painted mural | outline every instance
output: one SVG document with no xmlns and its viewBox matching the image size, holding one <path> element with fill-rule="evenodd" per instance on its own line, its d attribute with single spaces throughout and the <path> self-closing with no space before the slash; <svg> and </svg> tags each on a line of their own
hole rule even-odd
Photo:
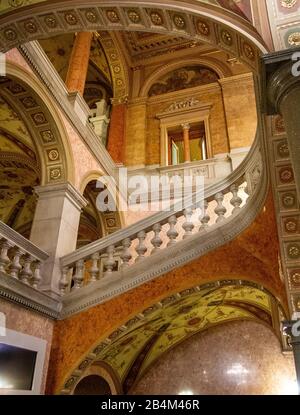
<svg viewBox="0 0 300 415">
<path fill-rule="evenodd" d="M 216 82 L 219 78 L 217 74 L 212 70 L 202 66 L 187 66 L 173 71 L 163 76 L 158 82 L 154 83 L 150 89 L 149 94 L 150 97 L 176 91 L 194 87 L 211 83 Z"/>
<path fill-rule="evenodd" d="M 124 392 L 128 393 L 132 387 L 159 358 L 163 354 L 186 339 L 208 328 L 226 322 L 243 319 L 260 321 L 272 327 L 271 297 L 266 293 L 254 287 L 229 285 L 222 287 L 201 289 L 197 292 L 168 303 L 162 302 L 161 306 L 148 314 L 128 332 L 114 341 L 99 354 L 98 359 L 107 363 L 114 369 L 123 385 Z"/>
</svg>

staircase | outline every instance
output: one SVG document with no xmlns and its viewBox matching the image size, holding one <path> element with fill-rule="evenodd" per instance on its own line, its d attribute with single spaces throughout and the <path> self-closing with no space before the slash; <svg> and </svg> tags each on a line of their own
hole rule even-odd
<svg viewBox="0 0 300 415">
<path fill-rule="evenodd" d="M 0 254 L 1 274 L 7 285 L 6 294 L 12 292 L 11 279 L 17 285 L 20 298 L 20 285 L 26 286 L 27 293 L 25 297 L 45 305 L 42 311 L 54 309 L 53 313 L 59 318 L 64 318 L 105 301 L 138 286 L 215 249 L 233 239 L 251 224 L 261 209 L 265 199 L 268 183 L 266 169 L 262 162 L 259 136 L 257 136 L 254 145 L 241 165 L 225 179 L 205 188 L 204 207 L 202 211 L 192 200 L 197 200 L 194 196 L 184 209 L 175 205 L 173 210 L 162 211 L 77 250 L 61 258 L 61 266 L 62 272 L 59 284 L 61 298 L 55 300 L 39 290 L 39 284 L 43 276 L 43 262 L 47 259 L 47 255 L 22 238 L 14 245 L 15 232 L 5 225 L 0 227 Z M 9 249 L 15 245 L 14 255 L 7 255 Z"/>
</svg>

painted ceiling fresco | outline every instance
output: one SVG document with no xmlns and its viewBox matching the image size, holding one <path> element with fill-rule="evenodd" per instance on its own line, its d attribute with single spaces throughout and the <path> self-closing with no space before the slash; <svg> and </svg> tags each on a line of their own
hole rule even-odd
<svg viewBox="0 0 300 415">
<path fill-rule="evenodd" d="M 32 139 L 26 126 L 20 115 L 13 109 L 0 93 L 0 220 L 4 222 L 28 238 L 36 204 L 36 197 L 33 192 L 33 187 L 39 184 L 39 176 L 36 168 L 34 168 L 37 164 L 35 149 Z"/>
<path fill-rule="evenodd" d="M 150 314 L 134 326 L 130 332 L 114 341 L 99 354 L 99 360 L 104 361 L 113 367 L 122 382 L 125 394 L 133 385 L 162 354 L 191 336 L 215 325 L 239 319 L 247 319 L 258 320 L 272 326 L 271 304 L 272 300 L 268 294 L 254 287 L 229 285 L 222 287 L 201 289 L 197 292 L 168 304 L 161 304 L 160 308 Z"/>
<path fill-rule="evenodd" d="M 198 0 L 204 3 L 213 5 L 224 8 L 244 18 L 250 18 L 250 12 L 251 8 L 250 4 L 250 0 Z M 2 13 L 26 6 L 44 2 L 47 0 L 2 0 L 0 3 L 0 13 Z"/>
</svg>

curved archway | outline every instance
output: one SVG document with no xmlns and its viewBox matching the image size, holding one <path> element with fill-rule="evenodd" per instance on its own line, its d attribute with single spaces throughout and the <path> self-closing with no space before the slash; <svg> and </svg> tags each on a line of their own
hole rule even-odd
<svg viewBox="0 0 300 415">
<path fill-rule="evenodd" d="M 52 100 L 45 89 L 34 76 L 17 65 L 7 61 L 6 73 L 6 77 L 2 78 L 1 87 L 1 92 L 14 108 L 18 110 L 32 133 L 41 162 L 41 184 L 54 183 L 64 181 L 68 181 L 74 184 L 75 169 L 70 145 L 65 127 L 57 110 Z"/>
</svg>

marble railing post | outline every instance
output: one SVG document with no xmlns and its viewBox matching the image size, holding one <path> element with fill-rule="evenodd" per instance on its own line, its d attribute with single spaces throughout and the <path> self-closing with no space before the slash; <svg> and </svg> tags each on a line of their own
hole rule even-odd
<svg viewBox="0 0 300 415">
<path fill-rule="evenodd" d="M 43 280 L 40 285 L 40 289 L 54 296 L 59 294 L 59 283 L 61 276 L 61 270 L 59 261 L 60 257 L 72 252 L 76 249 L 77 238 L 81 209 L 86 205 L 86 201 L 78 191 L 69 183 L 63 183 L 59 184 L 52 184 L 36 187 L 35 190 L 39 198 L 35 213 L 31 232 L 30 241 L 50 255 L 49 259 L 44 263 L 43 274 Z"/>
<path fill-rule="evenodd" d="M 186 123 L 184 124 L 182 124 L 183 131 L 184 149 L 184 160 L 185 162 L 189 162 L 191 161 L 190 150 L 189 131 L 190 133 L 190 124 Z"/>
<path fill-rule="evenodd" d="M 66 80 L 66 85 L 70 93 L 71 92 L 79 92 L 83 96 L 86 80 L 89 62 L 90 53 L 91 45 L 93 34 L 92 32 L 79 32 L 76 36 L 73 47 L 70 59 Z"/>
<path fill-rule="evenodd" d="M 274 53 L 264 56 L 263 60 L 265 76 L 265 85 L 263 85 L 263 98 L 268 115 L 281 114 L 284 121 L 295 178 L 296 185 L 299 201 L 300 199 L 300 119 L 299 115 L 300 107 L 300 66 L 295 59 L 297 51 L 299 55 L 300 48 L 296 48 L 280 52 Z"/>
</svg>

